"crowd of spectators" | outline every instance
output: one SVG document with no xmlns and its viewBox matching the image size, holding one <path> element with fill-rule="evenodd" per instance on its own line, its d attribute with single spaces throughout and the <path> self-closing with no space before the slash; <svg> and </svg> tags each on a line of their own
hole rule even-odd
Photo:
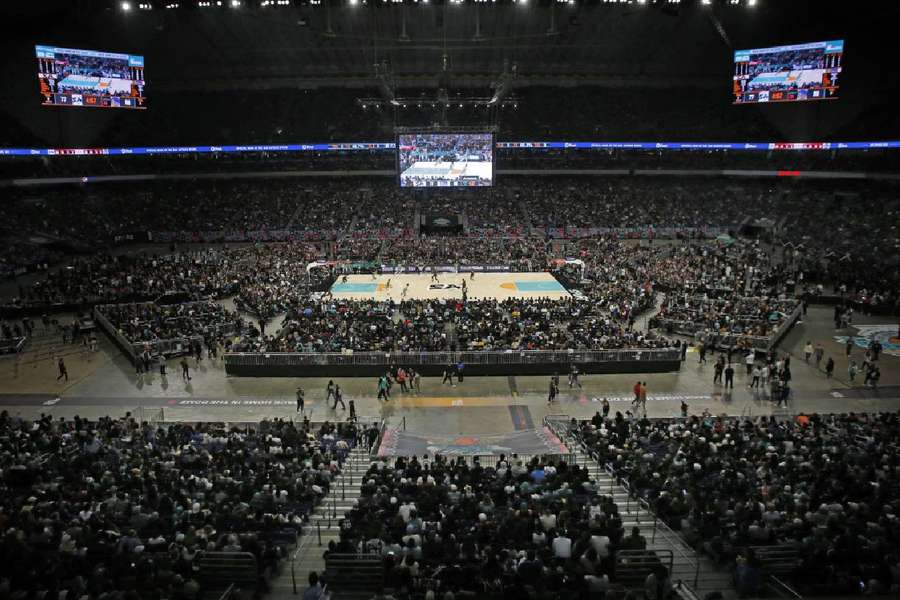
<svg viewBox="0 0 900 600">
<path fill-rule="evenodd" d="M 160 305 L 153 303 L 107 305 L 98 308 L 117 331 L 132 343 L 152 342 L 156 341 L 199 337 L 209 342 L 245 329 L 238 315 L 215 301 Z"/>
<path fill-rule="evenodd" d="M 790 579 L 804 593 L 896 593 L 900 588 L 900 445 L 900 420 L 897 413 L 849 414 L 799 416 L 789 421 L 764 416 L 756 420 L 731 419 L 706 415 L 680 420 L 628 420 L 617 414 L 614 419 L 597 418 L 580 424 L 578 433 L 593 455 L 629 483 L 632 492 L 647 500 L 661 518 L 684 535 L 687 541 L 721 562 L 734 566 L 739 593 L 753 594 L 765 572 L 753 547 L 774 546 L 796 549 L 801 560 Z"/>
<path fill-rule="evenodd" d="M 663 328 L 689 334 L 703 332 L 725 335 L 768 337 L 789 317 L 799 304 L 795 294 L 795 282 L 788 279 L 789 274 L 772 264 L 770 253 L 758 244 L 722 244 L 718 246 L 681 245 L 659 251 L 648 263 L 648 268 L 654 281 L 667 293 L 654 322 Z"/>
<path fill-rule="evenodd" d="M 494 299 L 442 300 L 409 300 L 396 304 L 391 301 L 323 299 L 319 302 L 308 301 L 289 311 L 278 332 L 262 337 L 247 336 L 231 347 L 237 351 L 325 352 L 358 351 L 488 351 L 643 348 L 670 347 L 672 341 L 635 330 L 627 317 L 606 311 L 607 307 L 591 298 L 562 300 L 517 298 L 500 301 Z"/>
<path fill-rule="evenodd" d="M 528 461 L 501 455 L 495 468 L 439 456 L 377 461 L 364 476 L 360 500 L 341 522 L 340 540 L 330 552 L 367 552 L 382 556 L 385 563 L 385 585 L 399 595 L 429 593 L 445 598 L 447 593 L 478 598 L 507 598 L 539 596 L 545 598 L 603 598 L 617 584 L 614 562 L 618 549 L 643 549 L 647 541 L 637 532 L 626 535 L 618 509 L 611 497 L 603 496 L 584 468 L 561 461 L 534 459 Z M 664 568 L 647 579 L 654 598 L 668 598 L 672 588 Z"/>
<path fill-rule="evenodd" d="M 326 493 L 358 436 L 356 425 L 325 423 L 316 428 L 307 421 L 264 420 L 252 430 L 211 423 L 171 424 L 156 426 L 130 418 L 55 420 L 46 414 L 32 421 L 0 412 L 0 484 L 2 491 L 0 553 L 4 566 L 0 590 L 14 598 L 51 597 L 110 599 L 131 597 L 197 600 L 203 592 L 194 561 L 206 551 L 250 552 L 257 560 L 262 592 L 266 575 L 275 573 L 314 506 Z"/>
</svg>

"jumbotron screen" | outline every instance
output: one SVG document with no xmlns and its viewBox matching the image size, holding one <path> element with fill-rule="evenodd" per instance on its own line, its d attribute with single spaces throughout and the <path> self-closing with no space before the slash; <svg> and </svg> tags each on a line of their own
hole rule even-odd
<svg viewBox="0 0 900 600">
<path fill-rule="evenodd" d="M 478 187 L 491 186 L 493 182 L 493 137 L 491 133 L 421 133 L 399 135 L 397 144 L 398 152 L 398 168 L 400 187 Z"/>
<path fill-rule="evenodd" d="M 734 104 L 836 99 L 844 44 L 843 40 L 836 40 L 747 50 L 735 51 L 735 68 L 733 83 Z"/>
<path fill-rule="evenodd" d="M 36 50 L 41 99 L 44 106 L 77 106 L 146 109 L 144 93 L 144 56 L 37 45 Z"/>
</svg>

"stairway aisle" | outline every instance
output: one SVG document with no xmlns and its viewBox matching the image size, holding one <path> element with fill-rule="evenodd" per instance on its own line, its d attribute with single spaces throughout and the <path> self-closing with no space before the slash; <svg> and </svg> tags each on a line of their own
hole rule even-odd
<svg viewBox="0 0 900 600">
<path fill-rule="evenodd" d="M 341 473 L 334 481 L 329 492 L 320 504 L 311 513 L 298 544 L 294 561 L 294 575 L 296 579 L 298 595 L 306 588 L 310 570 L 321 574 L 325 569 L 323 554 L 327 549 L 329 541 L 339 541 L 339 522 L 352 507 L 361 494 L 361 481 L 371 462 L 368 450 L 358 447 L 353 449 L 345 462 Z M 292 593 L 293 586 L 290 559 L 288 558 L 279 574 L 272 582 L 272 594 L 266 598 L 288 598 Z"/>
<path fill-rule="evenodd" d="M 618 508 L 626 535 L 630 534 L 633 527 L 637 526 L 647 541 L 647 550 L 667 550 L 673 553 L 673 571 L 670 576 L 674 585 L 681 579 L 689 594 L 701 598 L 710 592 L 719 591 L 726 600 L 737 599 L 737 593 L 733 586 L 730 574 L 717 568 L 708 558 L 697 553 L 678 534 L 656 522 L 654 516 L 635 499 L 595 460 L 586 453 L 579 442 L 571 436 L 564 435 L 560 437 L 574 455 L 576 464 L 587 469 L 591 478 L 599 484 L 601 495 L 612 496 Z M 699 561 L 699 577 L 696 575 Z"/>
</svg>

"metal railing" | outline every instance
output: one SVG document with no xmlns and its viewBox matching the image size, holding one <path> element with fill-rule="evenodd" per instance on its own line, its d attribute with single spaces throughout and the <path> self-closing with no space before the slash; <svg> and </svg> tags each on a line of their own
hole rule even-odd
<svg viewBox="0 0 900 600">
<path fill-rule="evenodd" d="M 656 348 L 652 349 L 610 350 L 552 350 L 496 351 L 432 352 L 358 352 L 336 353 L 225 353 L 225 365 L 240 366 L 370 366 L 397 364 L 412 366 L 419 365 L 441 365 L 463 363 L 467 365 L 509 365 L 550 363 L 568 366 L 572 364 L 641 361 L 680 361 L 680 350 L 676 348 Z"/>
</svg>

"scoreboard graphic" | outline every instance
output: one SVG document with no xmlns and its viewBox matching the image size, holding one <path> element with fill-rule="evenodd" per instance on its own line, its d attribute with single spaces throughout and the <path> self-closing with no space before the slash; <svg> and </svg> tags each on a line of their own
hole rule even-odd
<svg viewBox="0 0 900 600">
<path fill-rule="evenodd" d="M 838 95 L 838 80 L 840 75 L 844 44 L 843 39 L 794 45 L 736 51 L 734 58 L 733 94 L 735 104 L 741 104 L 836 99 Z"/>
<path fill-rule="evenodd" d="M 42 104 L 46 106 L 67 106 L 146 109 L 144 69 L 144 56 L 37 45 L 35 49 L 38 66 L 38 78 Z"/>
</svg>

